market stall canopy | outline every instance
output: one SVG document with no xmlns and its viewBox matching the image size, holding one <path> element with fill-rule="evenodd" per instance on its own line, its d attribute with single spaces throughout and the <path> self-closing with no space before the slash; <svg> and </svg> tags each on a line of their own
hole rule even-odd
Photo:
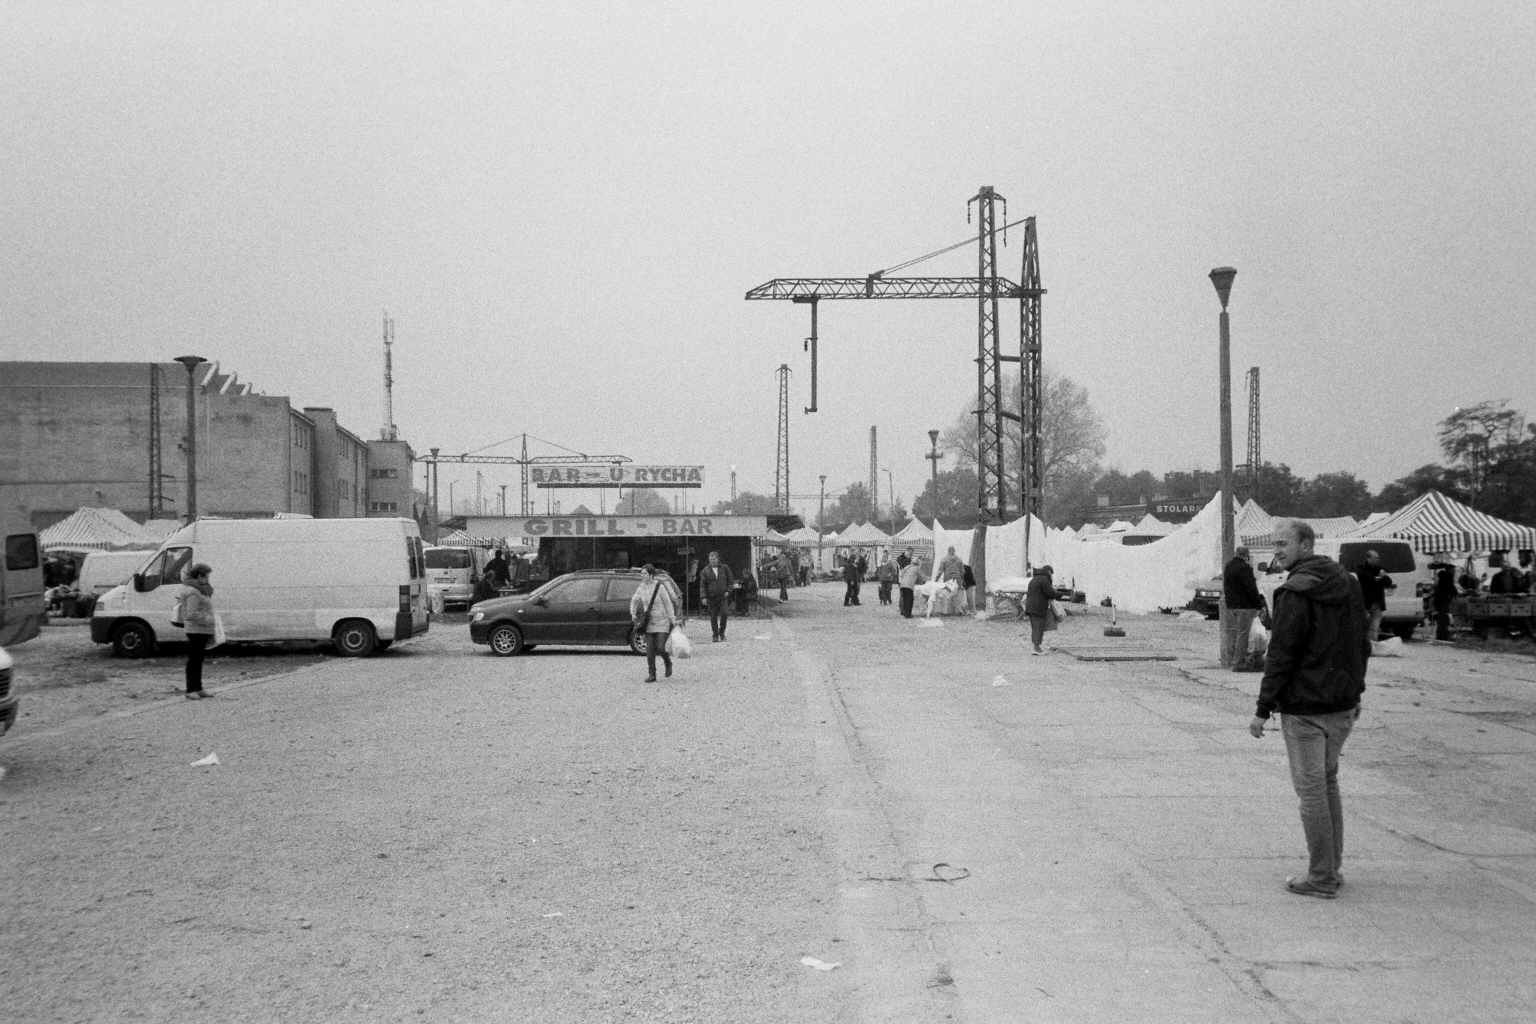
<svg viewBox="0 0 1536 1024">
<path fill-rule="evenodd" d="M 1238 508 L 1235 517 L 1235 533 L 1239 544 L 1247 546 L 1267 546 L 1272 542 L 1271 538 L 1274 527 L 1274 518 L 1253 500 L 1249 499 Z"/>
<path fill-rule="evenodd" d="M 859 523 L 845 530 L 837 539 L 837 546 L 844 547 L 887 546 L 891 544 L 892 540 L 891 536 L 869 523 Z"/>
<path fill-rule="evenodd" d="M 797 547 L 814 547 L 823 539 L 815 530 L 808 527 L 801 527 L 784 535 L 788 544 Z"/>
<path fill-rule="evenodd" d="M 1346 535 L 1353 538 L 1370 537 L 1389 537 L 1409 541 L 1417 552 L 1426 553 L 1536 549 L 1536 529 L 1509 522 L 1475 510 L 1452 499 L 1435 490 L 1430 490 L 1386 518 L 1360 526 Z"/>
<path fill-rule="evenodd" d="M 153 550 L 160 546 L 164 538 L 154 529 L 145 529 L 117 509 L 82 507 L 65 519 L 41 531 L 39 538 L 44 550 L 119 550 L 132 549 Z"/>
<path fill-rule="evenodd" d="M 918 519 L 914 518 L 893 536 L 893 540 L 899 544 L 908 544 L 923 541 L 931 541 L 933 537 L 933 530 L 925 525 Z"/>
<path fill-rule="evenodd" d="M 771 529 L 760 539 L 759 543 L 769 546 L 793 546 L 787 535 L 781 534 Z"/>
</svg>

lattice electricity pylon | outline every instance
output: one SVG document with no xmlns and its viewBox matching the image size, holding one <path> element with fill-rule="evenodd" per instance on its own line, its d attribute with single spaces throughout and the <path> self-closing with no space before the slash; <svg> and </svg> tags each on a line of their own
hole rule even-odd
<svg viewBox="0 0 1536 1024">
<path fill-rule="evenodd" d="M 1035 217 L 1025 219 L 1025 234 L 1020 285 L 1020 420 L 1022 428 L 1021 509 L 1024 514 L 1040 517 L 1043 491 L 1043 456 L 1041 443 L 1043 402 L 1041 298 L 1045 292 L 1041 285 Z"/>
<path fill-rule="evenodd" d="M 985 289 L 978 297 L 977 405 L 974 413 L 977 419 L 978 522 L 1005 522 L 1007 507 L 1003 413 L 1001 395 L 1001 359 L 996 288 Z M 1006 201 L 990 186 L 983 186 L 969 202 L 977 205 L 978 235 L 978 280 L 989 283 L 997 280 L 995 229 L 995 205 L 998 200 L 1004 201 L 1006 220 Z"/>
<path fill-rule="evenodd" d="M 1261 463 L 1260 420 L 1260 368 L 1256 366 L 1249 369 L 1247 376 L 1247 385 L 1249 406 L 1248 416 L 1247 461 L 1250 478 L 1250 498 L 1257 501 L 1259 489 L 1259 474 Z"/>
<path fill-rule="evenodd" d="M 779 379 L 779 399 L 776 468 L 775 473 L 775 507 L 782 511 L 788 511 L 790 496 L 789 459 L 789 378 L 792 371 L 787 364 L 781 364 L 777 372 Z"/>
</svg>

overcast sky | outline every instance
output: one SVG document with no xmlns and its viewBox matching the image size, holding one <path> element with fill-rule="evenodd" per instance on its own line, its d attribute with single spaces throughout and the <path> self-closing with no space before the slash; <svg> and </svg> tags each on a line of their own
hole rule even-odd
<svg viewBox="0 0 1536 1024">
<path fill-rule="evenodd" d="M 822 303 L 820 413 L 808 416 L 807 307 L 742 301 L 746 289 L 776 276 L 862 276 L 967 237 L 966 202 L 984 184 L 1006 196 L 1008 218 L 1039 217 L 1046 363 L 1085 386 L 1108 431 L 1108 465 L 1157 471 L 1217 466 L 1217 300 L 1206 274 L 1220 264 L 1238 268 L 1231 304 L 1238 460 L 1243 442 L 1242 371 L 1262 366 L 1264 457 L 1305 474 L 1348 469 L 1378 486 L 1436 458 L 1435 424 L 1456 406 L 1502 397 L 1535 415 L 1536 4 L 1506 3 L 870 3 L 126 4 L 9 2 L 0 7 L 0 359 L 149 360 L 195 352 L 296 405 L 331 405 L 354 432 L 376 437 L 382 420 L 381 311 L 397 321 L 395 420 L 417 450 L 469 451 L 524 432 L 583 450 L 706 467 L 705 501 L 727 496 L 733 463 L 742 489 L 773 491 L 778 365 L 792 365 L 791 473 L 796 494 L 868 478 L 868 427 L 879 426 L 881 463 L 908 504 L 928 475 L 926 430 L 947 425 L 974 399 L 976 312 L 972 301 Z M 974 246 L 910 272 L 974 274 Z M 1022 232 L 1010 231 L 1001 271 L 1018 278 Z M 1002 316 L 1016 352 L 1017 305 Z M 486 488 L 517 480 L 493 467 Z"/>
</svg>

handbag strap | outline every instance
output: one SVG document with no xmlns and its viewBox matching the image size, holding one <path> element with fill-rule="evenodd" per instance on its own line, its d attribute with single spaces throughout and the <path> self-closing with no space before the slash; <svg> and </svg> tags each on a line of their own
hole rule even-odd
<svg viewBox="0 0 1536 1024">
<path fill-rule="evenodd" d="M 662 585 L 657 581 L 653 594 L 647 607 L 645 618 L 641 625 L 649 625 L 650 615 L 659 594 Z"/>
</svg>

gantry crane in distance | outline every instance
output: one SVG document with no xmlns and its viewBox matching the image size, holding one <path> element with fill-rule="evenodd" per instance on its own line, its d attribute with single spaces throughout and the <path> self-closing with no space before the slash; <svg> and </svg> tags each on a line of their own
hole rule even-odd
<svg viewBox="0 0 1536 1024">
<path fill-rule="evenodd" d="M 1040 283 L 1035 217 L 1024 218 L 1025 234 L 1022 281 L 1018 285 L 997 275 L 996 236 L 1013 225 L 1006 223 L 1006 200 L 990 186 L 983 186 L 967 205 L 975 203 L 978 211 L 978 274 L 974 277 L 886 277 L 890 273 L 971 243 L 972 238 L 888 269 L 857 278 L 776 278 L 747 291 L 746 300 L 786 300 L 811 306 L 811 333 L 804 343 L 811 356 L 811 403 L 804 412 L 817 412 L 818 309 L 820 300 L 893 299 L 975 299 L 978 305 L 977 396 L 976 406 L 978 471 L 977 524 L 1006 522 L 1009 510 L 1005 470 L 1004 419 L 1021 422 L 1024 442 L 1019 512 L 1039 515 L 1042 480 L 1040 442 L 1042 392 L 1040 302 L 1045 292 Z M 1001 353 L 998 304 L 1003 298 L 1020 300 L 1020 355 L 1014 356 Z M 1004 409 L 1001 366 L 1007 361 L 1021 364 L 1017 413 Z M 1004 203 L 1004 226 L 996 228 L 995 203 Z"/>
<path fill-rule="evenodd" d="M 419 456 L 417 460 L 428 465 L 429 502 L 436 518 L 439 502 L 437 466 L 442 463 L 463 464 L 516 465 L 520 467 L 520 514 L 525 517 L 533 514 L 532 500 L 529 489 L 529 466 L 556 466 L 608 465 L 628 463 L 633 460 L 623 455 L 590 455 L 523 433 L 521 437 L 521 454 L 516 456 L 501 456 L 480 454 L 489 449 L 519 438 L 515 436 L 471 452 L 458 455 L 440 455 L 438 447 L 431 449 L 429 455 Z M 528 444 L 530 439 L 552 447 L 562 449 L 570 454 L 529 457 Z"/>
</svg>

